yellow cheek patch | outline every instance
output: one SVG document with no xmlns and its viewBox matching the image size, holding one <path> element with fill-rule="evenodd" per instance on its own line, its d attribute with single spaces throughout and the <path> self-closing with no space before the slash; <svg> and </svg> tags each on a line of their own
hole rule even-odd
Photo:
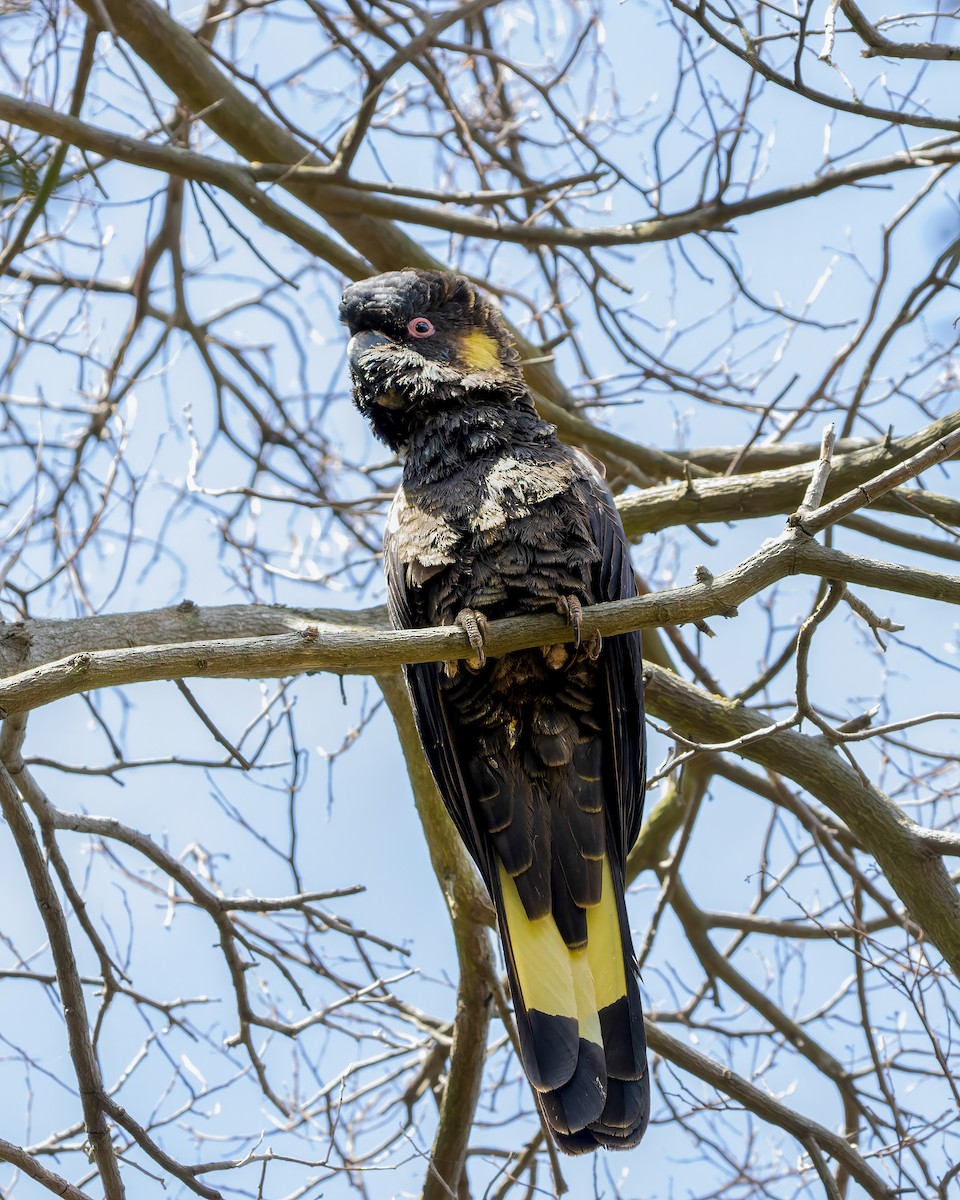
<svg viewBox="0 0 960 1200">
<path fill-rule="evenodd" d="M 499 353 L 499 345 L 494 338 L 481 331 L 472 331 L 459 338 L 459 349 L 461 360 L 467 368 L 473 371 L 499 371 L 502 366 Z"/>
</svg>

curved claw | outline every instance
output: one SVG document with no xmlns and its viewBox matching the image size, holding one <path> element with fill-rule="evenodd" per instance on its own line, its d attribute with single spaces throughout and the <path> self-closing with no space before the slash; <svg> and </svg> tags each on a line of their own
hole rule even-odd
<svg viewBox="0 0 960 1200">
<path fill-rule="evenodd" d="M 483 613 L 469 608 L 464 608 L 456 615 L 455 622 L 467 635 L 474 658 L 466 660 L 469 667 L 474 670 L 481 670 L 486 663 L 485 644 L 485 639 L 487 627 L 487 620 Z"/>
<path fill-rule="evenodd" d="M 566 617 L 572 626 L 573 635 L 573 648 L 575 652 L 580 648 L 581 642 L 582 617 L 583 613 L 581 601 L 574 595 L 557 597 L 557 608 L 560 614 Z"/>
</svg>

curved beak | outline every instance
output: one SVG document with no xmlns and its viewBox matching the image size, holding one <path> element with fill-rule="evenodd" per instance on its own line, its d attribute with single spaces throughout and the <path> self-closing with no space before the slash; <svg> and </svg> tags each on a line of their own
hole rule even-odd
<svg viewBox="0 0 960 1200">
<path fill-rule="evenodd" d="M 394 345 L 390 338 L 374 330 L 364 330 L 353 335 L 348 343 L 347 352 L 347 359 L 351 368 L 358 368 L 361 360 L 369 351 L 381 346 L 389 346 Z"/>
</svg>

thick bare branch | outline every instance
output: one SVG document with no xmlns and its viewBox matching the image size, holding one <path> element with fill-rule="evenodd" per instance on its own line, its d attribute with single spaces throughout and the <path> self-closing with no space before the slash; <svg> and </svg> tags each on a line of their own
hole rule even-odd
<svg viewBox="0 0 960 1200">
<path fill-rule="evenodd" d="M 454 1037 L 441 1104 L 439 1122 L 421 1200 L 445 1200 L 460 1187 L 486 1060 L 487 1039 L 493 1004 L 494 959 L 489 937 L 492 909 L 483 886 L 442 803 L 421 748 L 405 686 L 399 673 L 377 677 L 395 722 L 432 863 L 446 901 L 455 936 L 460 971 Z"/>
<path fill-rule="evenodd" d="M 620 499 L 618 507 L 629 535 L 634 536 L 681 524 L 743 519 L 790 513 L 800 505 L 814 468 L 806 464 L 798 466 L 714 479 L 692 480 L 682 485 L 667 485 L 634 493 Z M 882 474 L 960 430 L 960 410 L 956 410 L 911 435 L 834 458 L 825 494 L 829 500 Z M 924 512 L 924 498 L 914 492 L 896 491 L 879 501 L 877 507 L 900 512 L 911 511 L 910 505 L 917 502 Z M 960 505 L 952 498 L 945 498 L 955 519 L 960 519 Z"/>
<path fill-rule="evenodd" d="M 445 661 L 469 656 L 468 636 L 457 626 L 403 631 L 364 628 L 351 624 L 301 624 L 295 633 L 140 646 L 118 649 L 79 653 L 20 672 L 0 681 L 0 707 L 6 716 L 24 712 L 82 692 L 137 682 L 191 678 L 268 678 L 324 670 L 340 674 L 380 674 L 410 662 Z M 623 601 L 593 605 L 583 611 L 582 635 L 607 637 L 633 629 L 696 622 L 712 616 L 734 617 L 740 604 L 785 576 L 801 573 L 953 603 L 960 603 L 960 578 L 861 558 L 828 549 L 792 530 L 725 573 L 684 587 Z M 508 618 L 490 622 L 486 642 L 488 658 L 539 645 L 560 644 L 574 640 L 570 625 L 559 615 Z M 251 610 L 247 616 L 237 613 L 238 623 L 262 621 L 263 614 Z M 277 615 L 268 611 L 265 624 L 274 625 Z M 111 621 L 115 630 L 122 629 L 122 618 Z"/>
</svg>

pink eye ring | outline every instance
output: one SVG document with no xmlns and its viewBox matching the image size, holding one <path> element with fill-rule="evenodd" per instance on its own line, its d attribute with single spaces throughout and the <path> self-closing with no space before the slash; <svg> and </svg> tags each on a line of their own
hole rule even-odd
<svg viewBox="0 0 960 1200">
<path fill-rule="evenodd" d="M 424 338 L 432 336 L 435 332 L 435 326 L 426 318 L 421 316 L 414 318 L 408 323 L 407 328 L 408 333 L 413 337 L 418 338 Z"/>
</svg>

